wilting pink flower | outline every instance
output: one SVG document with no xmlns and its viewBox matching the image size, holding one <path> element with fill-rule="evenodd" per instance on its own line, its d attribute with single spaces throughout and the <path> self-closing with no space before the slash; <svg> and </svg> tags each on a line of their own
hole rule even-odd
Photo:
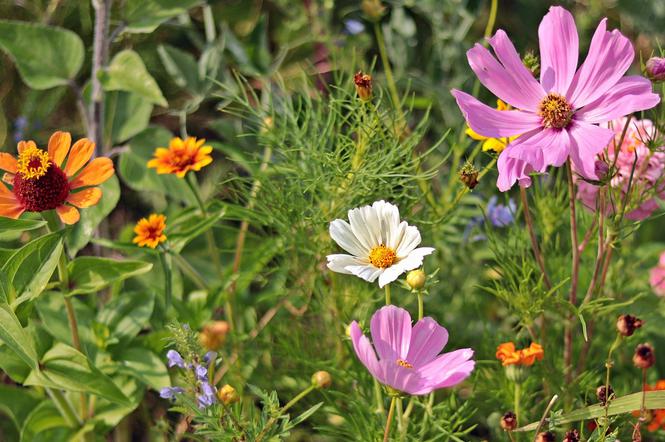
<svg viewBox="0 0 665 442">
<path fill-rule="evenodd" d="M 650 270 L 650 282 L 652 289 L 657 296 L 665 297 L 665 251 L 660 256 L 658 265 Z"/>
<path fill-rule="evenodd" d="M 632 120 L 627 129 L 623 141 L 616 151 L 614 146 L 620 142 L 627 118 L 620 118 L 604 125 L 614 131 L 615 142 L 608 144 L 606 152 L 601 153 L 598 158 L 603 157 L 602 164 L 613 164 L 616 170 L 609 184 L 611 188 L 621 189 L 620 198 L 606 198 L 606 214 L 610 215 L 621 209 L 626 192 L 631 188 L 631 196 L 628 202 L 632 204 L 626 214 L 627 218 L 633 220 L 641 220 L 651 215 L 658 207 L 656 196 L 661 198 L 665 197 L 665 185 L 662 180 L 665 167 L 665 154 L 660 147 L 652 151 L 644 144 L 656 137 L 656 130 L 651 120 Z M 577 180 L 578 189 L 577 196 L 587 208 L 595 211 L 598 207 L 598 199 L 599 187 L 583 180 Z M 594 174 L 593 179 L 601 179 L 598 167 Z"/>
<path fill-rule="evenodd" d="M 503 138 L 519 135 L 500 155 L 498 161 L 499 176 L 497 184 L 500 191 L 507 191 L 517 180 L 521 186 L 529 186 L 531 181 L 528 175 L 532 171 L 543 172 L 549 166 L 559 167 L 570 157 L 578 172 L 588 177 L 593 176 L 595 156 L 604 148 L 613 136 L 613 131 L 597 125 L 635 112 L 653 107 L 661 100 L 652 90 L 649 80 L 639 76 L 624 76 L 635 56 L 631 42 L 617 30 L 606 31 L 606 18 L 600 22 L 593 36 L 587 58 L 577 70 L 579 48 L 578 35 L 572 15 L 562 7 L 551 7 L 538 28 L 541 63 L 540 83 L 535 79 L 530 71 L 523 65 L 515 48 L 503 30 L 498 30 L 489 41 L 496 58 L 484 47 L 478 44 L 467 52 L 469 64 L 480 80 L 493 94 L 517 110 L 496 111 L 470 95 L 457 90 L 452 91 L 470 127 L 480 135 L 495 138 Z"/>
<path fill-rule="evenodd" d="M 405 310 L 390 304 L 377 311 L 371 319 L 370 328 L 374 348 L 355 320 L 350 327 L 350 334 L 356 354 L 372 375 L 381 383 L 399 391 L 413 395 L 425 395 L 437 389 L 454 386 L 468 377 L 476 364 L 471 358 L 474 350 L 468 348 L 438 355 L 448 341 L 448 332 L 433 319 L 426 316 L 412 327 L 410 314 Z"/>
</svg>

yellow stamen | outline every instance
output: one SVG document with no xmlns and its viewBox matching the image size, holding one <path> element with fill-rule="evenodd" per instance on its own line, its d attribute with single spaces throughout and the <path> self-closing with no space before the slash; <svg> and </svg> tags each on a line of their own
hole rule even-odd
<svg viewBox="0 0 665 442">
<path fill-rule="evenodd" d="M 21 174 L 22 178 L 27 179 L 36 179 L 45 175 L 51 164 L 48 153 L 33 146 L 28 147 L 20 153 L 17 162 L 17 173 Z"/>
<path fill-rule="evenodd" d="M 384 269 L 391 266 L 396 260 L 396 252 L 392 249 L 382 244 L 371 249 L 368 259 L 372 265 L 378 268 Z"/>
<path fill-rule="evenodd" d="M 554 93 L 550 93 L 540 102 L 538 110 L 538 115 L 541 116 L 543 126 L 547 128 L 563 128 L 569 125 L 573 115 L 572 106 L 569 104 L 564 96 Z"/>
<path fill-rule="evenodd" d="M 396 364 L 400 366 L 408 369 L 412 369 L 413 367 L 413 365 L 406 361 L 401 359 L 396 360 Z"/>
</svg>

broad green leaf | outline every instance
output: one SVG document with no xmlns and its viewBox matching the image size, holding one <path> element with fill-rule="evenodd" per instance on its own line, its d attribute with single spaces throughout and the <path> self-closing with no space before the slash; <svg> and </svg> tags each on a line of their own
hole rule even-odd
<svg viewBox="0 0 665 442">
<path fill-rule="evenodd" d="M 125 142 L 148 127 L 153 108 L 153 106 L 150 102 L 135 94 L 122 91 L 111 91 L 106 94 L 105 107 L 105 122 L 107 143 L 116 145 Z"/>
<path fill-rule="evenodd" d="M 94 394 L 121 405 L 127 405 L 129 401 L 112 380 L 95 367 L 93 363 L 84 355 L 72 347 L 62 343 L 56 343 L 43 357 L 41 361 L 42 370 L 38 372 L 33 370 L 25 381 L 25 385 L 36 385 L 53 388 L 63 389 L 67 391 L 84 392 Z"/>
<path fill-rule="evenodd" d="M 121 386 L 121 390 L 130 401 L 130 405 L 121 406 L 102 399 L 98 400 L 95 407 L 95 414 L 93 418 L 93 422 L 101 423 L 109 428 L 115 427 L 121 420 L 135 409 L 144 397 L 145 389 L 142 383 L 138 382 L 134 377 L 123 375 L 116 375 L 114 378 L 115 383 Z"/>
<path fill-rule="evenodd" d="M 66 441 L 70 438 L 68 436 L 71 430 L 67 428 L 67 424 L 52 401 L 42 401 L 27 417 L 23 423 L 21 431 L 21 442 L 53 442 Z"/>
<path fill-rule="evenodd" d="M 121 341 L 129 340 L 136 336 L 144 327 L 148 326 L 153 311 L 155 299 L 154 293 L 148 292 L 126 292 L 117 296 L 104 306 L 98 315 L 97 321 L 108 326 L 111 331 L 111 335 Z"/>
<path fill-rule="evenodd" d="M 127 49 L 122 51 L 115 55 L 108 67 L 102 74 L 100 80 L 105 90 L 110 91 L 124 91 L 133 93 L 151 103 L 166 107 L 168 104 L 154 78 L 151 76 L 141 58 L 135 51 Z"/>
<path fill-rule="evenodd" d="M 82 41 L 74 32 L 61 28 L 16 21 L 0 20 L 0 47 L 9 54 L 14 61 L 22 78 L 31 89 L 45 89 L 66 84 L 75 77 L 81 67 L 84 57 L 84 47 Z"/>
<path fill-rule="evenodd" d="M 0 411 L 10 418 L 18 429 L 19 431 L 29 413 L 42 401 L 34 391 L 23 388 L 0 384 Z"/>
<path fill-rule="evenodd" d="M 121 363 L 122 371 L 138 379 L 151 388 L 158 391 L 163 388 L 171 386 L 170 378 L 165 364 L 156 354 L 151 351 L 144 348 L 131 348 L 121 352 L 117 358 Z"/>
<path fill-rule="evenodd" d="M 168 73 L 176 84 L 181 87 L 193 92 L 199 92 L 202 86 L 203 80 L 199 74 L 198 64 L 191 54 L 169 45 L 160 45 L 157 50 L 163 65 Z"/>
<path fill-rule="evenodd" d="M 45 288 L 58 264 L 63 248 L 61 232 L 55 232 L 38 238 L 25 245 L 8 258 L 0 270 L 5 271 L 9 285 L 13 288 L 16 298 L 12 303 L 14 307 L 23 302 L 37 297 Z"/>
<path fill-rule="evenodd" d="M 185 13 L 192 7 L 202 4 L 204 0 L 126 0 L 124 8 L 124 17 L 127 24 L 124 32 L 141 33 L 150 33 L 156 29 L 162 23 L 172 18 Z"/>
<path fill-rule="evenodd" d="M 68 230 L 66 236 L 66 242 L 68 250 L 70 256 L 75 256 L 77 252 L 87 245 L 92 237 L 97 227 L 110 213 L 116 206 L 119 200 L 120 194 L 120 186 L 116 176 L 112 176 L 110 179 L 103 183 L 100 187 L 103 193 L 102 197 L 98 204 L 92 207 L 81 210 L 81 217 L 78 223 Z"/>
<path fill-rule="evenodd" d="M 30 367 L 34 370 L 38 368 L 38 356 L 31 335 L 24 329 L 11 308 L 8 304 L 2 303 L 0 306 L 0 340 L 11 349 Z"/>
<path fill-rule="evenodd" d="M 70 281 L 70 289 L 67 295 L 94 293 L 116 282 L 147 272 L 152 268 L 152 264 L 142 261 L 122 260 L 94 257 L 79 257 L 70 262 L 68 266 Z"/>
<path fill-rule="evenodd" d="M 58 341 L 72 345 L 72 335 L 64 303 L 64 298 L 60 292 L 46 292 L 43 296 L 39 297 L 34 304 L 41 320 L 42 326 L 49 334 Z M 79 337 L 82 345 L 89 350 L 85 353 L 89 355 L 95 349 L 95 337 L 92 331 L 91 325 L 95 315 L 94 311 L 79 299 L 74 298 L 70 300 L 74 309 L 77 318 Z"/>
<path fill-rule="evenodd" d="M 42 220 L 20 219 L 15 219 L 0 217 L 0 232 L 4 233 L 9 232 L 21 232 L 33 230 L 43 227 L 48 223 Z"/>
</svg>

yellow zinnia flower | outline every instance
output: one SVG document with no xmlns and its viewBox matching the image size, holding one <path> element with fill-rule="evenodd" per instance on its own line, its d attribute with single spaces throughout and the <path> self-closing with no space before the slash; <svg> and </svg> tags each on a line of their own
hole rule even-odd
<svg viewBox="0 0 665 442">
<path fill-rule="evenodd" d="M 519 135 L 506 138 L 490 138 L 479 134 L 469 127 L 467 126 L 465 133 L 473 139 L 479 141 L 484 141 L 482 148 L 483 151 L 492 151 L 497 153 L 501 153 L 509 143 L 518 137 Z M 509 106 L 501 100 L 497 98 L 497 105 L 496 109 L 500 111 L 509 110 Z"/>
<path fill-rule="evenodd" d="M 211 152 L 213 147 L 205 145 L 205 139 L 198 140 L 193 137 L 188 137 L 184 141 L 178 137 L 174 137 L 170 142 L 168 148 L 158 147 L 154 153 L 154 158 L 147 163 L 148 168 L 155 168 L 158 174 L 174 174 L 180 178 L 184 177 L 188 171 L 198 171 L 212 162 Z"/>
<path fill-rule="evenodd" d="M 142 218 L 136 225 L 134 229 L 136 236 L 132 241 L 142 247 L 146 246 L 155 249 L 160 244 L 166 241 L 167 237 L 164 233 L 166 226 L 166 218 L 164 215 L 152 214 L 147 218 Z"/>
</svg>

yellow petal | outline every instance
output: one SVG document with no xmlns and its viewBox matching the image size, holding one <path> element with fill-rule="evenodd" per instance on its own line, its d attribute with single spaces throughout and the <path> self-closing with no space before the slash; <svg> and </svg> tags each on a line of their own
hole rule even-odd
<svg viewBox="0 0 665 442">
<path fill-rule="evenodd" d="M 56 165 L 61 166 L 68 152 L 71 145 L 71 135 L 67 132 L 57 131 L 50 137 L 48 145 L 48 151 L 49 157 Z"/>
<path fill-rule="evenodd" d="M 469 127 L 468 126 L 464 133 L 466 134 L 472 138 L 472 139 L 480 141 L 488 139 L 488 137 L 483 136 L 477 133 L 472 129 Z"/>
<path fill-rule="evenodd" d="M 482 150 L 485 151 L 493 151 L 497 153 L 500 153 L 505 149 L 506 145 L 504 142 L 498 139 L 494 138 L 489 138 L 483 143 Z"/>
</svg>

